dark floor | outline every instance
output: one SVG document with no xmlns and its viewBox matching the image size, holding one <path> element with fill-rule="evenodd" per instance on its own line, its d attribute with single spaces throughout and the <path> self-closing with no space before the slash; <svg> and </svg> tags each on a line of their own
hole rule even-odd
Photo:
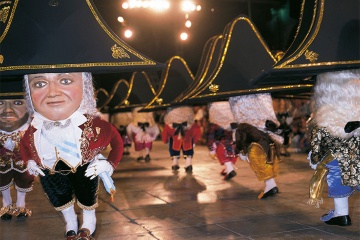
<svg viewBox="0 0 360 240">
<path fill-rule="evenodd" d="M 360 192 L 353 194 L 349 201 L 352 226 L 344 227 L 326 225 L 318 219 L 332 208 L 333 202 L 324 192 L 324 204 L 318 209 L 306 204 L 308 197 L 308 183 L 314 171 L 308 166 L 306 154 L 293 153 L 290 157 L 282 159 L 279 175 L 276 179 L 280 193 L 268 199 L 258 200 L 257 196 L 264 186 L 257 180 L 248 163 L 241 161 L 236 163 L 238 175 L 227 183 L 219 173 L 222 169 L 219 163 L 209 157 L 207 147 L 203 146 L 196 146 L 193 164 L 194 170 L 192 175 L 184 173 L 183 160 L 180 171 L 176 174 L 171 171 L 171 161 L 168 156 L 167 145 L 157 140 L 151 154 L 152 159 L 150 163 L 136 163 L 137 156 L 132 149 L 130 155 L 123 158 L 113 176 L 117 190 L 115 201 L 111 202 L 109 196 L 101 186 L 100 193 L 100 205 L 97 211 L 97 222 L 96 239 L 101 240 L 120 239 L 124 240 L 147 239 L 175 240 L 180 239 L 258 239 L 302 239 L 336 240 L 345 239 L 360 239 Z M 45 196 L 37 179 L 33 191 L 28 194 L 27 206 L 33 210 L 33 215 L 25 220 L 0 221 L 0 239 L 32 240 L 39 239 L 64 239 L 64 223 L 61 215 L 52 208 Z M 80 210 L 77 208 L 78 215 L 81 221 Z"/>
</svg>

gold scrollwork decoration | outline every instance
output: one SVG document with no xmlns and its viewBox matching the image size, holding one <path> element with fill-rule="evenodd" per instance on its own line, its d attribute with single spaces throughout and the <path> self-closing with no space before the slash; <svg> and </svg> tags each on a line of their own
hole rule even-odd
<svg viewBox="0 0 360 240">
<path fill-rule="evenodd" d="M 163 101 L 163 99 L 161 98 L 157 98 L 156 101 L 158 105 L 161 105 Z"/>
<path fill-rule="evenodd" d="M 307 59 L 312 63 L 316 62 L 318 58 L 319 54 L 315 52 L 307 50 L 306 50 L 304 54 L 306 59 Z"/>
<path fill-rule="evenodd" d="M 117 59 L 120 58 L 130 58 L 130 57 L 125 51 L 122 47 L 120 47 L 115 44 L 115 45 L 111 47 L 112 53 L 113 58 Z"/>
<path fill-rule="evenodd" d="M 4 7 L 0 10 L 0 21 L 4 23 L 5 23 L 9 15 L 10 9 L 10 7 L 8 6 Z"/>
<path fill-rule="evenodd" d="M 3 55 L 0 55 L 0 64 L 2 64 L 4 59 Z"/>
<path fill-rule="evenodd" d="M 212 83 L 209 87 L 209 90 L 214 93 L 216 93 L 219 89 L 219 85 L 213 84 Z"/>
</svg>

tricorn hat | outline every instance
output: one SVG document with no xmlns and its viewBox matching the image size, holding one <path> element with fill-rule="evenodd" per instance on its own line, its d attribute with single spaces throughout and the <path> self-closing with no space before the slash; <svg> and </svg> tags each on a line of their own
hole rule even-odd
<svg viewBox="0 0 360 240">
<path fill-rule="evenodd" d="M 83 72 L 102 73 L 132 71 L 159 68 L 163 68 L 164 65 L 156 62 L 133 49 L 112 32 L 97 10 L 92 0 L 79 0 L 75 1 L 59 0 L 47 0 L 25 1 L 14 0 L 5 2 L 1 5 L 0 38 L 0 76 L 21 75 L 35 73 L 60 72 Z"/>
<path fill-rule="evenodd" d="M 255 83 L 258 79 L 262 77 L 264 69 L 270 68 L 278 61 L 271 52 L 261 35 L 251 20 L 246 15 L 240 15 L 225 27 L 218 56 L 214 58 L 217 62 L 216 66 L 203 82 L 188 98 L 183 100 L 183 104 L 202 104 L 211 101 L 221 101 L 226 100 L 231 96 L 245 95 L 250 94 L 266 92 L 288 91 L 293 90 L 299 91 L 302 89 L 310 89 L 314 85 L 283 85 L 279 87 L 274 87 L 271 85 L 258 87 Z"/>
<path fill-rule="evenodd" d="M 22 78 L 20 77 L 18 78 L 8 78 L 4 80 L 0 81 L 0 99 L 22 99 L 24 98 L 24 94 Z"/>
<path fill-rule="evenodd" d="M 120 112 L 131 112 L 133 108 L 144 107 L 154 98 L 156 94 L 156 90 L 151 81 L 150 76 L 155 75 L 148 72 L 143 71 L 139 72 L 133 72 L 130 78 L 129 82 L 128 93 L 125 99 L 117 104 L 116 106 L 109 108 L 109 112 L 113 113 Z"/>
<path fill-rule="evenodd" d="M 323 72 L 360 68 L 360 0 L 354 0 L 341 1 L 331 0 L 303 0 L 299 23 L 295 37 L 291 45 L 279 61 L 270 68 L 264 70 L 263 76 L 256 81 L 256 85 L 279 85 L 289 83 L 314 83 L 317 75 Z"/>
<path fill-rule="evenodd" d="M 171 102 L 183 91 L 194 81 L 194 77 L 192 73 L 184 59 L 178 56 L 172 56 L 166 63 L 166 68 L 164 68 L 161 74 L 161 81 L 159 89 L 156 95 L 141 111 L 143 112 L 159 110 L 164 110 L 171 106 Z"/>
</svg>

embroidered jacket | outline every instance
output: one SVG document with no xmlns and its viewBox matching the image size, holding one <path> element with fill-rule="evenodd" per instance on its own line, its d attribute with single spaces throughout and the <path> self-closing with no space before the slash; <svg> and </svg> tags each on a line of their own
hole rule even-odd
<svg viewBox="0 0 360 240">
<path fill-rule="evenodd" d="M 313 127 L 311 135 L 311 163 L 316 164 L 322 161 L 323 158 L 329 150 L 338 161 L 341 172 L 342 181 L 343 185 L 354 186 L 360 186 L 360 137 L 353 137 L 349 139 L 345 139 L 337 137 L 332 136 L 325 127 L 317 128 L 319 127 Z"/>
<path fill-rule="evenodd" d="M 191 129 L 184 129 L 184 136 L 181 136 L 180 132 L 178 132 L 180 133 L 175 135 L 176 129 L 171 127 L 167 124 L 166 123 L 162 132 L 162 140 L 164 143 L 168 143 L 171 137 L 173 141 L 172 146 L 171 146 L 173 150 L 179 151 L 180 149 L 185 150 L 189 150 L 193 148 L 193 144 L 195 144 L 200 139 L 201 135 L 201 130 L 199 126 L 195 123 L 189 128 Z"/>
<path fill-rule="evenodd" d="M 115 127 L 110 123 L 103 120 L 98 117 L 94 118 L 88 115 L 84 115 L 86 118 L 86 122 L 77 127 L 82 131 L 80 140 L 81 162 L 81 166 L 93 160 L 96 156 L 110 144 L 111 150 L 107 159 L 107 160 L 112 166 L 115 169 L 121 159 L 123 152 L 123 142 L 120 135 Z M 37 147 L 34 139 L 38 139 L 42 129 L 36 129 L 32 124 L 25 133 L 20 143 L 20 152 L 26 164 L 29 160 L 33 160 L 40 166 L 42 166 L 42 161 L 39 156 Z"/>
<path fill-rule="evenodd" d="M 26 171 L 26 165 L 21 157 L 19 149 L 20 145 L 20 141 L 22 136 L 28 127 L 27 123 L 17 130 L 11 133 L 0 131 L 0 173 L 4 174 L 12 170 L 22 173 Z"/>
</svg>

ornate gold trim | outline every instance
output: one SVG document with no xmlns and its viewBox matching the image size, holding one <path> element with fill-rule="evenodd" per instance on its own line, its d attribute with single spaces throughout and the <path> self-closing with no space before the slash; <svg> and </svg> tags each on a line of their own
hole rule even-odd
<svg viewBox="0 0 360 240">
<path fill-rule="evenodd" d="M 209 97 L 213 97 L 221 95 L 226 95 L 227 96 L 232 95 L 253 94 L 267 92 L 275 92 L 280 90 L 284 90 L 286 91 L 290 90 L 303 89 L 309 88 L 310 90 L 314 85 L 312 84 L 298 84 L 294 85 L 289 85 L 277 86 L 265 87 L 249 89 L 241 90 L 237 90 L 224 92 L 208 93 L 210 94 L 196 95 L 189 98 L 192 99 L 199 99 Z"/>
<path fill-rule="evenodd" d="M 151 105 L 155 104 L 156 100 L 160 98 L 160 96 L 164 89 L 166 85 L 168 79 L 169 71 L 171 67 L 172 62 L 175 60 L 179 60 L 182 62 L 189 74 L 191 79 L 194 81 L 195 78 L 184 59 L 179 56 L 172 56 L 167 62 L 166 68 L 162 71 L 162 82 L 158 92 L 154 98 L 143 108 L 146 109 L 150 109 L 154 106 Z M 164 105 L 168 103 L 162 103 L 161 107 L 162 106 L 166 106 Z"/>
</svg>

